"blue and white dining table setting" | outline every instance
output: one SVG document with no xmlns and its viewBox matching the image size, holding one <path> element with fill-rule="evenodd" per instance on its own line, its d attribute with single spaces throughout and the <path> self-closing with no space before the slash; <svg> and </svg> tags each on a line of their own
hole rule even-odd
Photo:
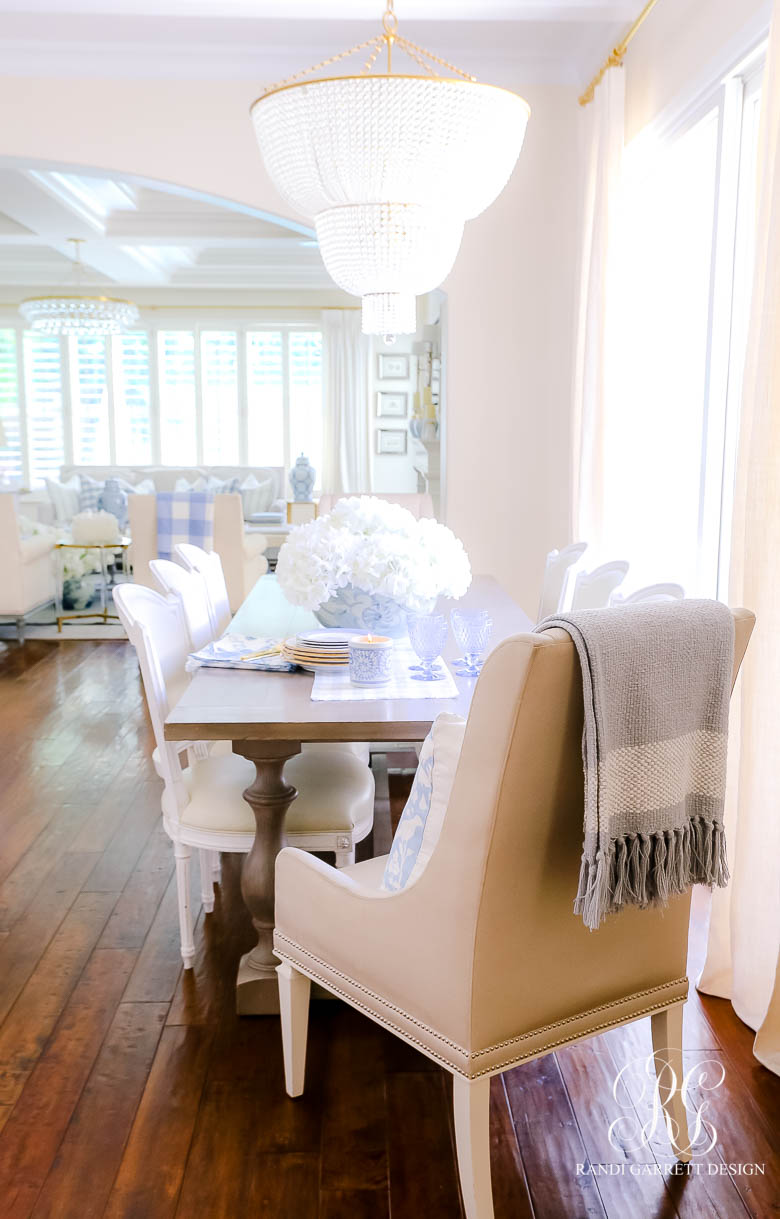
<svg viewBox="0 0 780 1219">
<path fill-rule="evenodd" d="M 351 637 L 361 638 L 362 629 L 324 629 L 313 612 L 294 606 L 287 599 L 273 574 L 261 577 L 229 624 L 223 636 L 190 656 L 189 671 L 201 666 L 278 673 L 307 671 L 305 645 L 322 650 L 332 643 L 347 645 Z M 310 696 L 313 701 L 372 701 L 378 699 L 454 699 L 458 693 L 457 683 L 448 664 L 439 658 L 432 666 L 431 680 L 421 681 L 419 657 L 406 634 L 390 640 L 389 678 L 381 682 L 356 684 L 351 677 L 349 663 L 315 665 Z"/>
</svg>

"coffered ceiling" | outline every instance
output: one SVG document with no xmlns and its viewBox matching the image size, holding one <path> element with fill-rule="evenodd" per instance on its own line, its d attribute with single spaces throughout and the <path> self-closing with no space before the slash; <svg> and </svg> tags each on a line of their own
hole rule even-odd
<svg viewBox="0 0 780 1219">
<path fill-rule="evenodd" d="M 118 179 L 36 170 L 4 169 L 0 171 L 0 285 L 26 287 L 61 285 L 70 274 L 70 237 L 83 237 L 82 256 L 89 282 L 100 285 L 198 290 L 306 291 L 333 288 L 313 238 L 270 221 L 186 196 L 134 185 Z"/>
</svg>

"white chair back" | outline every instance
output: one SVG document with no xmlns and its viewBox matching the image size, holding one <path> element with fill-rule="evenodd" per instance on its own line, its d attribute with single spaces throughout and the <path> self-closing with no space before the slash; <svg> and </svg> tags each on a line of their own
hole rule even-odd
<svg viewBox="0 0 780 1219">
<path fill-rule="evenodd" d="M 165 597 L 141 585 L 125 582 L 115 587 L 112 595 L 120 619 L 137 654 L 160 762 L 161 776 L 176 808 L 182 809 L 189 800 L 183 782 L 179 754 L 175 744 L 164 739 L 164 724 L 171 705 L 177 698 L 170 692 L 182 686 L 189 647 L 188 632 L 181 603 L 177 596 Z M 164 805 L 171 812 L 170 802 L 164 796 Z"/>
<path fill-rule="evenodd" d="M 553 550 L 547 554 L 543 584 L 538 613 L 538 621 L 564 609 L 569 574 L 571 569 L 582 557 L 587 547 L 587 543 L 578 542 L 559 550 Z"/>
<path fill-rule="evenodd" d="M 645 602 L 666 602 L 684 598 L 685 594 L 684 587 L 676 583 L 659 583 L 646 586 L 626 596 L 622 596 L 618 593 L 613 593 L 608 603 L 612 606 L 621 606 Z"/>
<path fill-rule="evenodd" d="M 232 616 L 224 574 L 220 557 L 215 551 L 207 552 L 194 544 L 176 544 L 174 551 L 175 558 L 189 571 L 199 573 L 204 577 L 211 614 L 213 638 L 217 638 L 223 634 Z"/>
<path fill-rule="evenodd" d="M 589 572 L 579 572 L 575 578 L 571 606 L 571 610 L 607 607 L 610 603 L 610 598 L 615 589 L 624 581 L 629 568 L 629 562 L 620 560 L 604 564 Z"/>
<path fill-rule="evenodd" d="M 175 596 L 180 600 L 188 630 L 192 650 L 196 651 L 203 647 L 214 638 L 210 605 L 204 576 L 198 571 L 189 571 L 179 564 L 166 559 L 154 559 L 149 561 L 149 568 L 161 592 L 167 596 Z"/>
</svg>

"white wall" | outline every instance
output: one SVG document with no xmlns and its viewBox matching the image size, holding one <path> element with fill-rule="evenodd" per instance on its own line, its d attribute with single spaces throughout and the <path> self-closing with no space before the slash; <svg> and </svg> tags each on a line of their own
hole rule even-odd
<svg viewBox="0 0 780 1219">
<path fill-rule="evenodd" d="M 702 85 L 711 83 L 736 65 L 762 30 L 768 30 L 771 5 L 767 0 L 673 0 L 656 6 L 632 42 L 626 58 L 626 138 L 630 139 L 669 106 L 685 101 Z"/>
<path fill-rule="evenodd" d="M 513 177 L 500 199 L 482 216 L 467 224 L 461 254 L 447 282 L 449 329 L 446 405 L 447 520 L 463 538 L 476 571 L 494 573 L 532 613 L 536 603 L 545 551 L 569 540 L 569 414 L 578 191 L 577 138 L 579 113 L 574 87 L 550 85 L 521 88 L 532 109 L 525 146 Z M 104 169 L 169 182 L 284 216 L 289 215 L 264 173 L 247 112 L 256 90 L 247 81 L 74 80 L 4 77 L 0 82 L 0 155 Z"/>
</svg>

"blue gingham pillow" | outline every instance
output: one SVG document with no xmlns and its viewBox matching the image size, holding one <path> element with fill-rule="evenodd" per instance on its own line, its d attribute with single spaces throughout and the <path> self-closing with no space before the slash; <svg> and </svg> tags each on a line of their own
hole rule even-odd
<svg viewBox="0 0 780 1219">
<path fill-rule="evenodd" d="M 80 475 L 79 512 L 89 511 L 96 512 L 98 509 L 98 502 L 103 492 L 105 486 L 105 482 L 95 480 L 88 476 Z"/>
<path fill-rule="evenodd" d="M 454 780 L 467 721 L 456 715 L 445 712 L 439 714 L 422 746 L 417 770 L 411 791 L 395 834 L 380 888 L 388 892 L 397 892 L 416 880 L 432 855 L 442 828 Z"/>
</svg>

